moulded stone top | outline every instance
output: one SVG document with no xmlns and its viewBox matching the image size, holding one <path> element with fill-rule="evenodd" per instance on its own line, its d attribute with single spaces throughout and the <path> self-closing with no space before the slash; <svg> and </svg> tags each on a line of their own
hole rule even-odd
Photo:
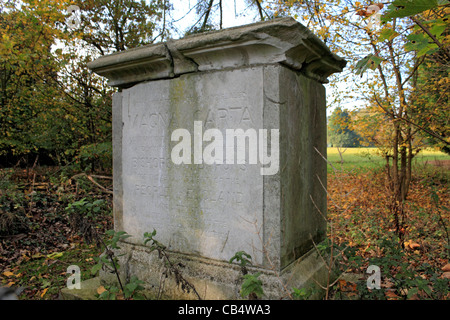
<svg viewBox="0 0 450 320">
<path fill-rule="evenodd" d="M 290 68 L 301 72 L 307 76 L 324 83 L 328 82 L 327 77 L 333 73 L 342 71 L 346 64 L 345 60 L 332 53 L 324 43 L 307 28 L 292 18 L 281 18 L 222 30 L 191 35 L 180 39 L 143 46 L 101 57 L 88 64 L 89 68 L 98 74 L 107 77 L 109 86 L 128 87 L 143 81 L 171 78 L 187 73 L 227 69 L 269 64 L 280 63 Z"/>
</svg>

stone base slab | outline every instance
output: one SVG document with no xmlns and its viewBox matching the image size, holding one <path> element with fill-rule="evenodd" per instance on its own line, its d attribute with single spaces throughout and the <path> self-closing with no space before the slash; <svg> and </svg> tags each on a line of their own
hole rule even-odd
<svg viewBox="0 0 450 320">
<path fill-rule="evenodd" d="M 206 300 L 232 300 L 241 299 L 240 290 L 243 280 L 243 275 L 239 265 L 200 257 L 173 252 L 167 252 L 171 263 L 177 267 L 184 279 L 194 286 L 201 299 Z M 328 275 L 328 267 L 314 248 L 306 254 L 279 272 L 262 268 L 252 267 L 247 268 L 249 273 L 261 272 L 259 278 L 263 284 L 264 296 L 261 298 L 269 300 L 290 299 L 294 288 L 300 289 L 310 287 L 315 288 L 309 299 L 320 299 L 325 292 L 318 287 L 317 283 L 326 286 Z M 152 299 L 168 299 L 172 300 L 183 299 L 199 299 L 193 291 L 185 293 L 177 283 L 173 274 L 165 275 L 165 260 L 159 258 L 156 251 L 150 252 L 150 248 L 140 245 L 121 242 L 121 251 L 116 253 L 119 258 L 121 276 L 126 282 L 133 274 L 145 282 L 146 291 L 150 293 Z M 103 285 L 116 281 L 116 275 L 103 271 L 99 274 Z"/>
<path fill-rule="evenodd" d="M 96 278 L 89 279 L 81 282 L 81 285 L 80 289 L 70 289 L 66 287 L 61 289 L 59 299 L 62 300 L 97 300 L 96 296 L 97 290 L 101 285 L 101 281 L 99 277 L 94 277 Z"/>
</svg>

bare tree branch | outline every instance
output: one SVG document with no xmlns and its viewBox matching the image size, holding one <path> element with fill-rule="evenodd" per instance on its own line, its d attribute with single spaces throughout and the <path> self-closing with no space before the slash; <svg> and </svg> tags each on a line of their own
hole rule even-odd
<svg viewBox="0 0 450 320">
<path fill-rule="evenodd" d="M 206 27 L 209 17 L 213 4 L 214 0 L 210 0 L 206 11 L 205 16 L 201 29 L 204 30 Z"/>
</svg>

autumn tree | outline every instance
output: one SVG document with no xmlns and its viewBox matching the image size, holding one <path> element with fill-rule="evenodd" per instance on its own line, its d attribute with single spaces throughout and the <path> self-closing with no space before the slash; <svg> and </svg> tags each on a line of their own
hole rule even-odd
<svg viewBox="0 0 450 320">
<path fill-rule="evenodd" d="M 328 120 L 328 140 L 332 147 L 360 147 L 360 138 L 358 134 L 353 130 L 353 122 L 350 113 L 347 109 L 341 109 L 340 107 L 336 107 L 333 111 Z"/>
<path fill-rule="evenodd" d="M 389 154 L 390 150 L 390 138 L 392 135 L 392 126 L 386 114 L 380 112 L 378 106 L 374 104 L 369 104 L 368 106 L 355 110 L 353 118 L 354 125 L 354 129 L 360 137 L 361 146 L 368 147 L 372 147 L 376 146 L 379 150 L 381 155 L 386 158 L 385 154 Z"/>
<path fill-rule="evenodd" d="M 414 98 L 413 103 L 414 111 L 411 116 L 414 122 L 423 129 L 420 132 L 422 136 L 426 137 L 428 143 L 439 148 L 450 155 L 450 147 L 447 142 L 450 136 L 450 107 L 449 102 L 450 86 L 449 69 L 448 63 L 441 65 L 433 62 L 433 60 L 427 58 L 419 68 L 415 86 L 412 94 Z"/>
<path fill-rule="evenodd" d="M 114 90 L 106 85 L 105 79 L 94 75 L 85 65 L 100 55 L 151 43 L 157 38 L 162 39 L 168 34 L 164 21 L 165 11 L 169 9 L 168 0 L 142 1 L 121 0 L 113 1 L 86 1 L 79 3 L 78 24 L 70 25 L 66 22 L 72 17 L 68 9 L 71 1 L 57 0 L 48 0 L 42 1 L 26 0 L 24 1 L 10 1 L 1 7 L 0 34 L 2 38 L 0 45 L 1 108 L 0 113 L 1 135 L 0 140 L 1 154 L 10 156 L 23 157 L 30 155 L 50 156 L 57 164 L 79 163 L 83 168 L 101 165 L 111 166 L 111 96 Z"/>
<path fill-rule="evenodd" d="M 112 53 L 151 43 L 158 38 L 164 39 L 168 32 L 165 27 L 165 20 L 161 26 L 160 21 L 165 19 L 165 11 L 169 9 L 168 0 L 140 1 L 125 0 L 103 1 L 85 1 L 80 4 L 79 27 L 69 30 L 71 37 L 65 44 L 61 52 L 64 57 L 64 67 L 60 79 L 65 94 L 74 104 L 73 112 L 69 115 L 78 125 L 78 143 L 71 149 L 71 156 L 78 156 L 80 162 L 89 163 L 92 169 L 98 164 L 103 166 L 105 161 L 111 163 L 111 97 L 115 90 L 106 85 L 105 79 L 97 76 L 88 70 L 87 64 L 100 55 Z"/>
<path fill-rule="evenodd" d="M 396 228 L 400 236 L 403 229 L 405 217 L 403 205 L 407 197 L 412 175 L 412 160 L 421 148 L 418 137 L 426 133 L 447 146 L 450 138 L 444 136 L 438 126 L 426 126 L 419 119 L 438 118 L 437 114 L 444 116 L 441 107 L 446 108 L 445 99 L 423 95 L 418 100 L 421 72 L 424 76 L 425 61 L 438 52 L 444 66 L 448 65 L 449 57 L 449 39 L 447 31 L 448 25 L 447 19 L 449 4 L 448 0 L 397 0 L 386 3 L 376 3 L 360 1 L 347 1 L 343 2 L 323 0 L 311 2 L 307 1 L 285 1 L 277 3 L 278 9 L 296 16 L 299 20 L 312 29 L 329 45 L 334 52 L 343 56 L 350 62 L 348 71 L 333 76 L 331 82 L 345 81 L 346 86 L 342 87 L 332 83 L 328 88 L 335 92 L 338 102 L 347 97 L 351 99 L 357 96 L 367 101 L 367 105 L 375 109 L 389 124 L 387 147 L 383 145 L 386 162 L 386 175 L 391 198 L 391 208 Z M 432 112 L 433 101 L 440 101 L 434 117 Z M 442 83 L 442 74 L 434 73 L 437 79 L 434 84 Z"/>
<path fill-rule="evenodd" d="M 420 20 L 424 19 L 421 15 L 424 11 L 438 8 L 437 4 L 432 1 L 425 5 L 419 1 L 395 1 L 388 8 L 383 17 L 384 25 L 375 31 L 369 27 L 362 29 L 372 52 L 357 63 L 357 73 L 362 74 L 367 70 L 372 69 L 377 77 L 377 82 L 372 82 L 369 95 L 381 112 L 386 115 L 392 124 L 392 132 L 390 138 L 390 151 L 385 153 L 386 161 L 386 173 L 391 194 L 391 210 L 394 214 L 395 224 L 398 233 L 401 237 L 405 222 L 405 217 L 403 204 L 407 197 L 412 175 L 412 161 L 414 157 L 420 150 L 415 140 L 423 127 L 414 122 L 413 115 L 418 113 L 414 106 L 414 90 L 419 68 L 424 60 L 419 57 L 436 51 L 435 49 L 447 51 L 447 44 L 443 44 L 444 39 L 439 40 L 441 29 L 427 29 Z M 429 39 L 418 48 L 417 44 L 418 40 L 416 30 L 421 29 L 420 37 L 429 37 Z M 359 15 L 366 16 L 369 7 L 358 10 Z M 380 11 L 383 5 L 377 5 Z M 428 113 L 430 108 L 426 108 Z"/>
<path fill-rule="evenodd" d="M 425 136 L 428 143 L 439 148 L 443 151 L 450 154 L 450 147 L 448 143 L 450 139 L 450 107 L 449 103 L 450 87 L 450 80 L 449 76 L 450 66 L 450 59 L 447 53 L 448 47 L 443 46 L 450 36 L 450 30 L 448 21 L 450 9 L 443 7 L 439 10 L 430 10 L 424 13 L 425 20 L 415 27 L 414 33 L 410 35 L 410 39 L 412 39 L 411 48 L 417 50 L 417 72 L 412 80 L 413 88 L 411 95 L 412 107 L 411 118 L 420 130 L 421 135 Z M 426 33 L 422 32 L 424 29 L 432 35 L 440 45 L 434 42 L 430 44 Z"/>
<path fill-rule="evenodd" d="M 80 28 L 77 30 L 85 43 L 96 48 L 101 55 L 124 50 L 143 45 L 153 43 L 157 37 L 161 37 L 164 39 L 168 31 L 163 23 L 159 33 L 155 33 L 159 26 L 159 22 L 164 19 L 165 11 L 170 9 L 168 0 L 137 1 L 129 0 L 89 0 L 80 2 L 81 18 Z"/>
<path fill-rule="evenodd" d="M 57 151 L 58 147 L 62 147 L 67 143 L 62 128 L 66 126 L 59 120 L 64 113 L 62 109 L 64 103 L 51 84 L 58 71 L 58 65 L 52 54 L 52 47 L 58 38 L 64 37 L 59 28 L 64 21 L 63 10 L 66 4 L 62 1 L 29 1 L 10 1 L 0 6 L 0 72 L 1 84 L 0 99 L 1 103 L 0 116 L 0 153 L 6 163 L 9 158 L 17 160 L 19 156 L 35 155 L 46 149 L 51 155 L 62 150 Z"/>
</svg>

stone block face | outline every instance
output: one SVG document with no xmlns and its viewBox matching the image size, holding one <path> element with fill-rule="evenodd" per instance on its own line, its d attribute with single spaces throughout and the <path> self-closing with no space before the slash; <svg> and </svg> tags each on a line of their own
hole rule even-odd
<svg viewBox="0 0 450 320">
<path fill-rule="evenodd" d="M 225 135 L 226 129 L 258 129 L 263 127 L 263 95 L 261 90 L 263 81 L 263 68 L 259 67 L 202 74 L 187 74 L 175 79 L 156 81 L 139 84 L 122 92 L 122 115 L 123 123 L 122 148 L 123 230 L 141 240 L 144 233 L 156 229 L 161 242 L 167 245 L 173 251 L 189 253 L 220 260 L 228 260 L 240 249 L 250 253 L 257 264 L 262 264 L 261 245 L 258 240 L 254 223 L 261 224 L 263 220 L 263 177 L 260 173 L 260 166 L 247 164 L 173 164 L 170 154 L 179 141 L 171 142 L 171 135 L 174 130 L 181 128 L 191 133 L 191 146 L 194 150 L 194 121 L 201 121 L 201 130 L 218 129 Z M 224 157 L 227 151 L 223 147 Z M 201 140 L 203 135 L 199 132 Z"/>
<path fill-rule="evenodd" d="M 280 198 L 281 212 L 281 250 L 280 255 L 282 268 L 307 252 L 313 245 L 312 241 L 319 243 L 325 238 L 326 224 L 326 188 L 326 162 L 320 158 L 316 148 L 321 154 L 326 155 L 326 134 L 325 91 L 323 85 L 302 75 L 282 67 L 279 69 L 280 81 L 279 87 L 281 104 L 279 113 L 280 119 L 280 168 L 281 194 Z"/>
</svg>

